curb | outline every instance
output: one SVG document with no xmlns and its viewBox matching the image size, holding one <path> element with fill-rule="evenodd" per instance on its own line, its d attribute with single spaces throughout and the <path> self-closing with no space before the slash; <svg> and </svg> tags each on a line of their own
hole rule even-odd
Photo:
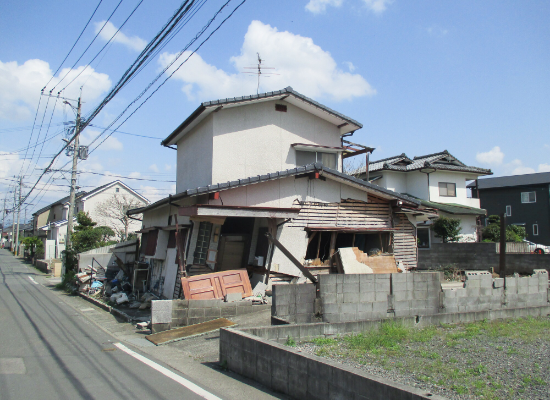
<svg viewBox="0 0 550 400">
<path fill-rule="evenodd" d="M 82 293 L 79 293 L 79 296 L 89 302 L 118 317 L 126 320 L 126 322 L 132 322 L 133 318 L 125 313 L 102 302 L 98 300 L 86 295 Z"/>
</svg>

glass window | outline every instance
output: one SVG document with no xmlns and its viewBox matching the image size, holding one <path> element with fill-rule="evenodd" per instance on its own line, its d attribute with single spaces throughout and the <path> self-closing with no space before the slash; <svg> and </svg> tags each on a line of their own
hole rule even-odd
<svg viewBox="0 0 550 400">
<path fill-rule="evenodd" d="M 439 182 L 439 195 L 445 197 L 456 197 L 456 184 L 454 183 Z"/>
<path fill-rule="evenodd" d="M 424 248 L 426 249 L 430 248 L 430 229 L 428 228 L 418 228 L 417 230 L 417 234 L 418 248 L 420 249 Z"/>
<path fill-rule="evenodd" d="M 536 201 L 536 192 L 532 191 L 533 192 L 522 192 L 521 195 L 521 202 L 524 203 L 535 203 Z"/>
<path fill-rule="evenodd" d="M 116 193 L 120 192 L 119 191 L 119 188 L 116 188 Z"/>
<path fill-rule="evenodd" d="M 297 150 L 296 153 L 296 164 L 297 166 L 301 166 L 309 164 L 312 164 L 316 162 L 316 152 L 302 151 Z"/>
<path fill-rule="evenodd" d="M 512 215 L 512 209 L 511 205 L 507 205 L 506 208 L 506 216 L 509 217 Z"/>
<path fill-rule="evenodd" d="M 318 162 L 324 163 L 322 164 L 328 168 L 336 169 L 337 158 L 337 154 L 333 153 L 324 152 L 306 151 L 296 150 L 296 165 L 301 166 Z"/>
<path fill-rule="evenodd" d="M 538 224 L 533 224 L 533 235 L 539 235 Z"/>
<path fill-rule="evenodd" d="M 194 255 L 194 264 L 202 265 L 206 265 L 206 259 L 208 248 L 209 247 L 212 228 L 212 223 L 202 221 L 204 222 L 200 222 L 198 235 L 196 247 Z"/>
</svg>

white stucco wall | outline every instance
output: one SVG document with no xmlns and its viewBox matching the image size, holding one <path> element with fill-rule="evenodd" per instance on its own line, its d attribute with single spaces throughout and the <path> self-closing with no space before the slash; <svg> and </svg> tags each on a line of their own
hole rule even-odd
<svg viewBox="0 0 550 400">
<path fill-rule="evenodd" d="M 208 185 L 213 183 L 212 179 L 213 149 L 213 116 L 219 113 L 213 113 L 207 117 L 190 132 L 183 137 L 177 144 L 177 173 L 176 194 L 185 190 Z M 225 164 L 224 158 L 213 161 L 217 163 Z"/>
<path fill-rule="evenodd" d="M 399 193 L 407 193 L 407 173 L 403 173 L 391 171 L 384 171 L 383 178 L 380 180 L 374 182 L 385 188 L 395 191 Z"/>
<path fill-rule="evenodd" d="M 218 183 L 283 170 L 296 167 L 296 158 L 295 151 L 291 144 L 296 143 L 302 143 L 336 147 L 341 147 L 339 131 L 336 126 L 297 107 L 285 102 L 268 101 L 239 107 L 225 108 L 214 114 L 213 166 L 212 173 L 212 183 Z M 275 103 L 287 105 L 287 112 L 279 112 L 275 110 Z"/>
<path fill-rule="evenodd" d="M 276 180 L 224 191 L 220 193 L 224 205 L 237 206 L 245 206 L 289 208 L 295 204 L 295 200 L 302 201 L 339 202 L 343 199 L 351 199 L 367 201 L 367 193 L 358 189 L 327 179 L 326 181 L 318 180 L 310 180 L 306 178 L 295 179 L 294 176 Z M 209 204 L 221 204 L 220 200 L 216 202 L 212 201 Z"/>
<path fill-rule="evenodd" d="M 459 236 L 460 237 L 459 242 L 476 242 L 477 238 L 476 231 L 476 216 L 472 215 L 456 215 L 440 212 L 440 215 L 449 218 L 460 219 L 461 223 L 461 230 Z M 442 240 L 440 238 L 436 238 L 434 234 L 433 229 L 431 229 L 431 243 L 442 243 Z"/>
<path fill-rule="evenodd" d="M 416 197 L 423 199 L 428 200 L 428 179 L 426 174 L 417 171 L 407 172 L 407 188 L 406 193 L 410 194 Z M 430 174 L 430 182 L 432 182 L 432 177 Z"/>
<path fill-rule="evenodd" d="M 137 196 L 133 192 L 129 190 L 122 184 L 116 183 L 110 187 L 84 200 L 79 207 L 79 210 L 89 213 L 90 216 L 94 222 L 97 222 L 97 226 L 106 226 L 119 229 L 123 231 L 124 230 L 122 222 L 111 219 L 105 218 L 98 212 L 97 207 L 114 196 L 125 197 L 129 199 L 135 199 L 135 201 L 139 201 L 142 206 L 146 206 L 146 202 L 141 197 Z M 141 221 L 131 220 L 128 227 L 128 233 L 134 232 L 141 229 Z M 117 192 L 117 187 L 119 191 Z"/>
</svg>

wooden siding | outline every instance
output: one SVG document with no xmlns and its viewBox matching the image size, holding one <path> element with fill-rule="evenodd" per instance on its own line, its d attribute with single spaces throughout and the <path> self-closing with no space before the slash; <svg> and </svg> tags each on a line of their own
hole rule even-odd
<svg viewBox="0 0 550 400">
<path fill-rule="evenodd" d="M 408 219 L 406 215 L 402 214 L 396 214 L 397 219 L 399 220 L 399 224 L 395 226 L 393 248 L 394 252 L 394 256 L 397 261 L 401 261 L 407 268 L 417 268 L 417 249 L 416 228 Z"/>
<path fill-rule="evenodd" d="M 392 229 L 391 212 L 390 206 L 388 202 L 384 202 L 371 196 L 368 203 L 360 201 L 343 201 L 339 203 L 301 202 L 301 209 L 297 217 L 293 219 L 290 225 L 292 227 L 307 227 L 311 228 L 322 227 L 347 228 L 371 230 L 386 229 Z"/>
</svg>

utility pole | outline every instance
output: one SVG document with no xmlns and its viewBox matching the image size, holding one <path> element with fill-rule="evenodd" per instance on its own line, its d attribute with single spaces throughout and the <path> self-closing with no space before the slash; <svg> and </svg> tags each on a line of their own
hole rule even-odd
<svg viewBox="0 0 550 400">
<path fill-rule="evenodd" d="M 22 176 L 20 176 L 19 183 L 19 199 L 17 209 L 17 220 L 16 237 L 15 241 L 16 247 L 15 252 L 15 256 L 19 256 L 19 235 L 20 221 L 21 201 L 22 193 L 21 195 L 22 189 Z"/>
<path fill-rule="evenodd" d="M 3 239 L 4 239 L 3 235 L 5 227 L 5 223 L 6 205 L 6 201 L 7 193 L 4 198 L 3 215 L 2 230 L 2 234 L 0 238 L 0 242 L 3 243 Z"/>
<path fill-rule="evenodd" d="M 73 219 L 75 206 L 75 202 L 77 178 L 77 165 L 80 151 L 79 150 L 79 139 L 81 120 L 81 97 L 79 97 L 78 101 L 75 130 L 75 138 L 73 146 L 73 157 L 71 181 L 70 196 L 69 203 L 68 220 L 66 242 L 66 249 L 69 249 L 71 245 L 71 236 L 73 228 Z M 62 276 L 66 274 L 64 262 L 62 265 Z M 66 101 L 67 104 L 71 104 Z"/>
<path fill-rule="evenodd" d="M 15 185 L 14 187 L 14 196 L 12 212 L 12 229 L 11 246 L 11 250 L 13 254 L 15 251 L 14 241 L 15 237 L 15 215 L 17 192 Z"/>
</svg>

